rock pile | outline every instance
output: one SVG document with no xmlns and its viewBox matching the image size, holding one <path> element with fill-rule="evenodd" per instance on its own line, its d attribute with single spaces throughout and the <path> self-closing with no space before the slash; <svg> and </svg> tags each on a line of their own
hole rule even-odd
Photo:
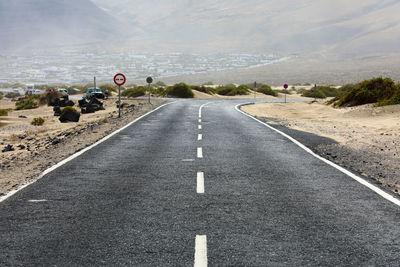
<svg viewBox="0 0 400 267">
<path fill-rule="evenodd" d="M 73 108 L 69 106 L 67 106 L 62 110 L 59 118 L 60 122 L 64 123 L 67 122 L 78 122 L 80 117 L 80 113 L 78 112 Z"/>
<path fill-rule="evenodd" d="M 82 114 L 89 113 L 93 113 L 100 110 L 104 110 L 103 103 L 100 101 L 95 97 L 90 97 L 92 98 L 85 99 L 85 98 L 78 101 L 79 105 L 79 106 L 81 109 Z"/>
</svg>

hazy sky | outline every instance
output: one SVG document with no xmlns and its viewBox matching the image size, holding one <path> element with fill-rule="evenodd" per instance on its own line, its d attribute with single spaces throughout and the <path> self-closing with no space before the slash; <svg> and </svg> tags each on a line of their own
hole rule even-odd
<svg viewBox="0 0 400 267">
<path fill-rule="evenodd" d="M 400 1 L 396 0 L 269 0 L 204 0 L 200 1 L 188 0 L 91 0 L 16 0 L 10 1 L 0 0 L 0 37 L 3 41 L 0 46 L 16 47 L 31 44 L 63 46 L 78 42 L 98 47 L 122 47 L 160 52 L 167 51 L 180 51 L 194 53 L 220 52 L 271 53 L 308 53 L 312 52 L 340 54 L 368 54 L 397 52 L 400 39 Z"/>
</svg>

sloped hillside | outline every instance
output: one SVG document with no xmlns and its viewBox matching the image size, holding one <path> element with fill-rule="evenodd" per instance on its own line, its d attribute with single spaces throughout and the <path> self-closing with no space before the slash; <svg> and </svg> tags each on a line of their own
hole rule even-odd
<svg viewBox="0 0 400 267">
<path fill-rule="evenodd" d="M 278 0 L 250 0 L 246 1 L 232 0 L 223 0 L 219 1 L 209 0 L 200 1 L 182 0 L 150 0 L 146 1 L 134 0 L 118 0 L 114 1 L 100 0 L 92 0 L 98 5 L 116 14 L 127 21 L 141 27 L 144 33 L 141 37 L 150 43 L 165 47 L 171 46 L 175 49 L 180 49 L 193 52 L 226 51 L 296 53 L 312 52 L 331 53 L 345 55 L 356 55 L 398 52 L 397 44 L 400 40 L 400 2 L 396 0 L 305 0 L 301 1 L 289 0 L 284 1 Z"/>
<path fill-rule="evenodd" d="M 80 43 L 87 43 L 104 39 L 110 39 L 120 34 L 118 30 L 120 22 L 88 0 L 14 0 L 10 1 L 4 0 L 0 0 L 0 48 L 5 49 L 9 48 L 28 47 L 39 45 L 64 45 Z"/>
</svg>

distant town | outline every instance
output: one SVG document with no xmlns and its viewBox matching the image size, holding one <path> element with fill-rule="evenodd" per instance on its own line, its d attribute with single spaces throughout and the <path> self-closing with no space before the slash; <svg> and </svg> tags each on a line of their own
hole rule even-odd
<svg viewBox="0 0 400 267">
<path fill-rule="evenodd" d="M 271 64 L 289 59 L 288 57 L 274 55 L 252 54 L 210 54 L 206 55 L 175 53 L 163 54 L 156 54 L 132 52 L 111 53 L 106 51 L 97 52 L 84 52 L 76 50 L 63 50 L 65 51 L 54 53 L 43 53 L 30 56 L 6 55 L 0 55 L 0 83 L 18 83 L 53 84 L 61 84 L 86 83 L 91 81 L 95 75 L 99 81 L 110 81 L 114 74 L 118 72 L 124 72 L 131 80 L 144 78 L 150 75 L 159 78 L 186 74 L 190 74 L 249 68 Z"/>
</svg>

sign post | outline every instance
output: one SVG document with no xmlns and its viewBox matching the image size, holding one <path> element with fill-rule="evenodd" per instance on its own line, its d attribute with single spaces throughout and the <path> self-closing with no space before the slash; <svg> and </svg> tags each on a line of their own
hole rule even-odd
<svg viewBox="0 0 400 267">
<path fill-rule="evenodd" d="M 150 99 L 150 94 L 151 96 L 150 89 L 151 84 L 153 81 L 152 77 L 147 77 L 146 81 L 148 84 L 148 103 L 151 104 Z"/>
<path fill-rule="evenodd" d="M 256 80 L 254 83 L 254 98 L 256 98 L 257 84 Z"/>
<path fill-rule="evenodd" d="M 126 82 L 126 78 L 124 74 L 120 73 L 119 73 L 114 76 L 114 82 L 117 86 L 118 85 L 119 90 L 118 91 L 118 103 L 119 113 L 118 118 L 122 117 L 121 116 L 121 91 L 120 87 Z"/>
<path fill-rule="evenodd" d="M 286 97 L 288 86 L 288 84 L 284 84 L 285 94 L 285 104 L 287 101 L 286 102 Z"/>
</svg>

